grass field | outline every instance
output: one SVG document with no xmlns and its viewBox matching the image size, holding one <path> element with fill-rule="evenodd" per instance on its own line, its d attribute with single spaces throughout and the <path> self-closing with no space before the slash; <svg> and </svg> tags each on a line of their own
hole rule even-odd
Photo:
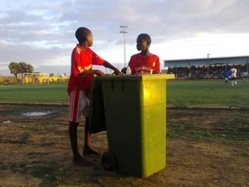
<svg viewBox="0 0 249 187">
<path fill-rule="evenodd" d="M 71 153 L 68 135 L 68 110 L 67 103 L 66 84 L 34 85 L 0 85 L 0 159 L 0 186 L 49 186 L 53 187 L 62 186 L 87 186 L 91 187 L 108 186 L 122 187 L 126 186 L 135 187 L 168 186 L 245 186 L 249 183 L 248 173 L 249 169 L 249 119 L 248 115 L 249 103 L 248 95 L 249 89 L 249 81 L 238 80 L 238 87 L 232 87 L 224 84 L 223 80 L 202 80 L 198 81 L 170 80 L 167 84 L 167 118 L 167 142 L 166 168 L 151 176 L 142 179 L 124 175 L 118 172 L 111 172 L 103 170 L 99 157 L 85 157 L 96 164 L 92 167 L 73 166 L 71 162 Z M 93 135 L 93 148 L 103 152 L 108 150 L 107 131 Z M 51 111 L 51 115 L 29 117 L 23 116 L 23 113 L 32 112 L 43 112 Z M 79 133 L 79 146 L 82 151 L 84 129 L 80 123 Z M 37 103 L 49 105 L 11 105 L 1 103 Z M 58 104 L 57 106 L 51 104 Z"/>
<path fill-rule="evenodd" d="M 67 104 L 68 101 L 68 97 L 66 91 L 66 83 L 62 83 L 60 84 L 38 85 L 6 85 L 8 86 L 2 85 L 0 87 L 0 102 L 3 103 L 17 103 L 38 104 Z"/>
<path fill-rule="evenodd" d="M 167 105 L 179 108 L 196 107 L 213 107 L 236 108 L 249 108 L 249 101 L 248 97 L 249 89 L 249 81 L 238 80 L 238 87 L 233 87 L 230 85 L 225 85 L 223 80 L 201 80 L 197 81 L 191 80 L 186 81 L 168 80 L 167 83 Z M 0 103 L 13 103 L 44 104 L 68 104 L 68 97 L 66 91 L 66 83 L 59 84 L 39 85 L 0 85 Z"/>
<path fill-rule="evenodd" d="M 238 87 L 232 87 L 230 83 L 230 85 L 225 85 L 223 80 L 207 80 L 191 81 L 167 81 L 167 97 L 168 105 L 170 105 L 181 108 L 190 107 L 223 107 L 234 108 L 232 107 L 239 108 L 249 108 L 249 81 L 245 81 L 241 80 L 238 81 Z"/>
</svg>

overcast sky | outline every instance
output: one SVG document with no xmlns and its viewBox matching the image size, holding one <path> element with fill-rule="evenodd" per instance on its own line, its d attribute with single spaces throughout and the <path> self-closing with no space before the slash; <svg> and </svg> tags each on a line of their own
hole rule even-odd
<svg viewBox="0 0 249 187">
<path fill-rule="evenodd" d="M 121 69 L 124 65 L 124 36 L 121 32 L 120 25 L 127 25 L 126 44 L 126 65 L 131 55 L 137 53 L 136 46 L 136 38 L 139 33 L 147 33 L 152 37 L 151 52 L 159 55 L 161 62 L 161 67 L 163 70 L 163 60 L 193 58 L 206 58 L 208 53 L 210 58 L 214 57 L 233 56 L 245 56 L 249 55 L 248 51 L 249 35 L 249 18 L 248 14 L 249 4 L 249 0 L 135 0 L 52 0 L 24 0 L 20 1 L 14 0 L 0 0 L 1 5 L 0 18 L 0 75 L 10 75 L 8 67 L 10 62 L 25 62 L 32 65 L 35 71 L 40 72 L 60 74 L 65 73 L 69 75 L 70 71 L 70 58 L 71 52 L 77 43 L 77 41 L 74 35 L 77 28 L 81 26 L 87 27 L 93 32 L 94 42 L 92 48 L 96 53 Z"/>
</svg>

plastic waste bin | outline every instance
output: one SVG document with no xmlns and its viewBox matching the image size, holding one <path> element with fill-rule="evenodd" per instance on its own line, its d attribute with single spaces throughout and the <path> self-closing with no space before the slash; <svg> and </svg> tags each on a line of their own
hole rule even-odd
<svg viewBox="0 0 249 187">
<path fill-rule="evenodd" d="M 101 83 L 103 98 L 105 121 L 108 143 L 108 151 L 102 155 L 101 162 L 104 169 L 111 170 L 115 168 L 121 173 L 137 177 L 147 177 L 165 168 L 166 164 L 166 75 L 160 74 L 154 75 L 132 75 L 99 77 L 97 78 Z"/>
<path fill-rule="evenodd" d="M 106 130 L 106 126 L 104 109 L 103 96 L 101 81 L 100 81 L 96 78 L 94 78 L 93 81 L 91 91 L 90 108 L 90 117 L 89 115 L 90 122 L 90 126 L 89 131 L 94 134 L 94 133 L 98 133 Z"/>
</svg>

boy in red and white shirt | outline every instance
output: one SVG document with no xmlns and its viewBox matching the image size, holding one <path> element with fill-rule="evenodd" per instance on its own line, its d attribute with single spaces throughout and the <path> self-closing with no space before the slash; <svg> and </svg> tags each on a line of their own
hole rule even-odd
<svg viewBox="0 0 249 187">
<path fill-rule="evenodd" d="M 91 31 L 87 28 L 81 27 L 76 30 L 75 36 L 79 42 L 73 50 L 71 56 L 71 73 L 70 78 L 68 84 L 67 90 L 69 97 L 69 134 L 73 155 L 73 163 L 81 165 L 92 165 L 88 160 L 83 159 L 79 152 L 78 148 L 77 139 L 77 128 L 79 124 L 81 114 L 85 115 L 86 119 L 85 124 L 85 138 L 83 151 L 83 155 L 96 154 L 101 154 L 96 151 L 92 150 L 90 146 L 91 135 L 89 131 L 89 113 L 90 95 L 92 80 L 94 75 L 101 76 L 105 75 L 101 70 L 93 69 L 93 65 L 101 65 L 113 70 L 116 75 L 121 74 L 121 72 L 115 67 L 100 57 L 93 51 L 89 48 L 93 45 L 93 39 Z"/>
<path fill-rule="evenodd" d="M 132 56 L 131 57 L 130 61 L 129 61 L 126 73 L 135 75 L 136 74 L 155 74 L 160 73 L 160 60 L 158 56 L 149 52 L 149 47 L 151 43 L 151 39 L 149 35 L 145 33 L 141 33 L 137 38 L 137 42 L 136 40 L 137 45 L 136 46 L 138 51 L 142 51 L 141 52 Z"/>
</svg>

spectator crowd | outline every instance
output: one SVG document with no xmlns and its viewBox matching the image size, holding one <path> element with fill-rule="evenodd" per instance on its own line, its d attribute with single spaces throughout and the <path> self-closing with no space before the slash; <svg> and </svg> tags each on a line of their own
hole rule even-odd
<svg viewBox="0 0 249 187">
<path fill-rule="evenodd" d="M 242 73 L 245 72 L 247 72 L 247 67 L 245 64 L 231 65 L 224 64 L 220 65 L 221 64 L 217 65 L 211 65 L 197 66 L 177 67 L 169 67 L 167 71 L 168 74 L 175 74 L 176 78 L 181 79 L 224 79 L 225 73 L 225 72 L 230 70 L 233 67 L 237 69 L 237 74 L 238 78 L 243 77 Z"/>
</svg>

